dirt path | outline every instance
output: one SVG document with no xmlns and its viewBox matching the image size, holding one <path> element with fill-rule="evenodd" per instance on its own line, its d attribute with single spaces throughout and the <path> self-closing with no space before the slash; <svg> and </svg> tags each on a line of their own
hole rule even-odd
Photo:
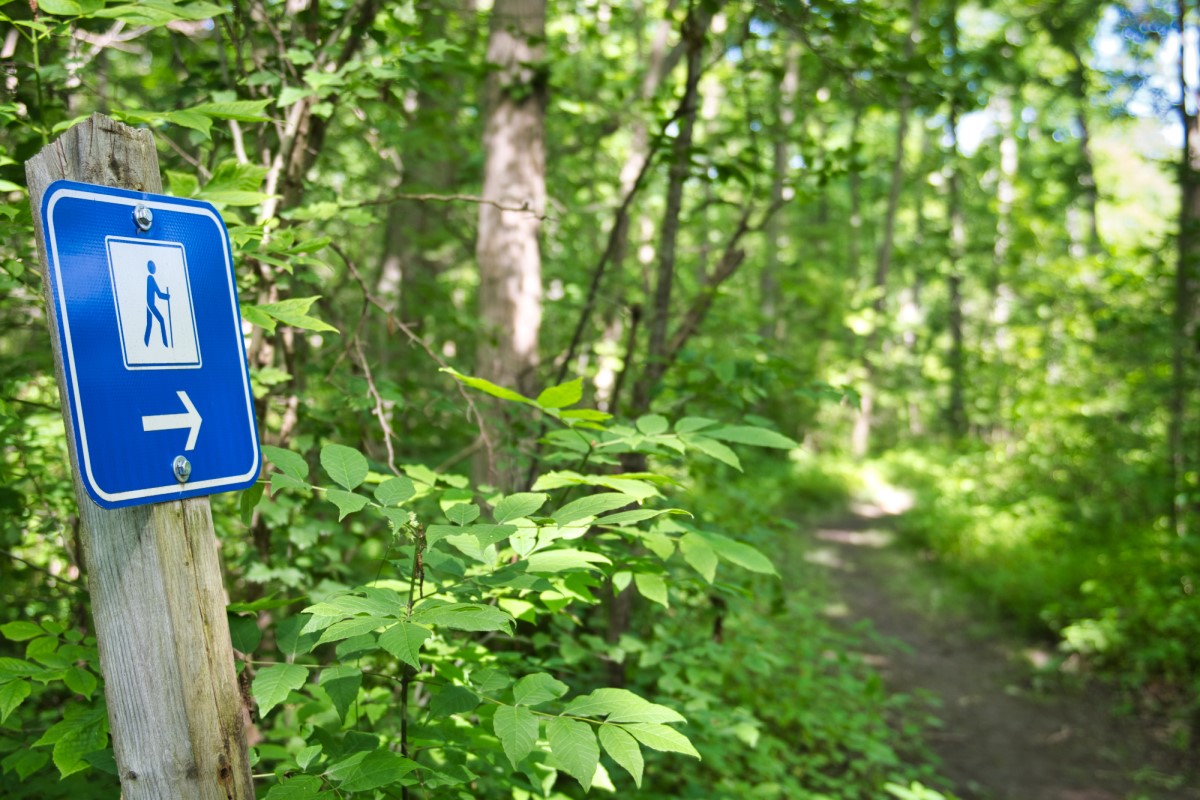
<svg viewBox="0 0 1200 800">
<path fill-rule="evenodd" d="M 1112 716 L 1116 697 L 1101 689 L 1057 689 L 1054 694 L 1038 694 L 1032 687 L 1029 657 L 1037 658 L 1035 647 L 972 617 L 958 607 L 927 566 L 893 545 L 887 518 L 870 506 L 858 514 L 818 528 L 809 560 L 828 567 L 832 582 L 844 601 L 841 612 L 849 622 L 867 619 L 885 639 L 864 656 L 880 671 L 889 690 L 908 693 L 927 691 L 941 703 L 934 712 L 945 724 L 929 736 L 929 745 L 942 761 L 941 772 L 955 782 L 955 793 L 964 800 L 1200 800 L 1200 758 L 1167 748 L 1137 718 Z"/>
</svg>

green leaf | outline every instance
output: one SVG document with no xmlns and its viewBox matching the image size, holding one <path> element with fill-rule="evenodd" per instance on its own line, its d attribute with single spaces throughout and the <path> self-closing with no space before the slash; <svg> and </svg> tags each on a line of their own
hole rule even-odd
<svg viewBox="0 0 1200 800">
<path fill-rule="evenodd" d="M 406 604 L 395 590 L 384 588 L 360 587 L 354 591 L 361 594 L 344 594 L 333 596 L 320 603 L 305 608 L 302 612 L 319 616 L 338 618 L 360 614 L 366 614 L 378 617 L 395 617 L 406 612 Z"/>
<path fill-rule="evenodd" d="M 669 423 L 667 419 L 660 415 L 653 414 L 640 417 L 636 423 L 638 430 L 642 433 L 648 436 L 653 436 L 665 433 L 669 428 Z"/>
<path fill-rule="evenodd" d="M 532 492 L 528 493 L 515 493 L 507 496 L 494 507 L 493 515 L 497 523 L 503 524 L 513 520 L 528 517 L 542 507 L 548 498 L 548 494 Z"/>
<path fill-rule="evenodd" d="M 614 688 L 600 688 L 587 695 L 574 698 L 565 708 L 563 713 L 575 716 L 592 717 L 606 716 L 609 722 L 632 723 L 642 722 L 651 723 L 665 723 L 686 722 L 684 717 L 668 707 L 652 703 L 626 689 Z"/>
<path fill-rule="evenodd" d="M 51 727 L 34 743 L 34 747 L 53 743 L 52 760 L 63 778 L 90 766 L 84 757 L 107 746 L 107 716 L 102 705 L 89 706 L 75 705 L 67 707 L 62 720 Z"/>
<path fill-rule="evenodd" d="M 528 571 L 536 573 L 556 573 L 576 569 L 599 569 L 598 564 L 612 564 L 611 560 L 599 553 L 566 548 L 540 552 L 527 557 Z"/>
<path fill-rule="evenodd" d="M 367 617 L 356 617 L 336 622 L 323 631 L 317 643 L 322 644 L 334 641 L 338 641 L 372 632 L 384 623 L 377 617 L 369 616 Z"/>
<path fill-rule="evenodd" d="M 264 444 L 261 449 L 267 460 L 281 472 L 301 481 L 308 479 L 309 467 L 303 456 L 292 451 Z"/>
<path fill-rule="evenodd" d="M 465 375 L 451 368 L 442 368 L 440 371 L 449 373 L 466 385 L 501 399 L 537 407 L 536 402 L 509 389 L 500 386 L 484 379 Z"/>
<path fill-rule="evenodd" d="M 315 96 L 315 93 L 307 87 L 286 86 L 282 90 L 276 102 L 277 107 L 281 108 L 285 108 L 309 96 Z"/>
<path fill-rule="evenodd" d="M 676 422 L 674 431 L 678 434 L 691 433 L 711 426 L 717 424 L 715 420 L 699 417 L 684 417 Z"/>
<path fill-rule="evenodd" d="M 352 490 L 363 482 L 368 473 L 369 468 L 367 460 L 360 452 L 353 448 L 338 444 L 329 444 L 322 448 L 320 456 L 321 464 L 329 476 L 338 484 L 347 490 Z"/>
<path fill-rule="evenodd" d="M 263 497 L 267 484 L 260 480 L 241 492 L 238 497 L 239 515 L 242 522 L 245 526 L 250 527 L 253 517 L 253 512 Z"/>
<path fill-rule="evenodd" d="M 334 793 L 322 791 L 324 783 L 320 777 L 315 775 L 296 775 L 289 778 L 285 778 L 269 790 L 263 800 L 327 800 L 334 797 Z"/>
<path fill-rule="evenodd" d="M 740 471 L 742 470 L 739 457 L 729 447 L 715 440 L 703 436 L 696 435 L 683 437 L 684 444 L 699 450 L 707 455 Z"/>
<path fill-rule="evenodd" d="M 432 632 L 423 626 L 401 621 L 386 630 L 379 638 L 379 644 L 394 657 L 416 670 L 420 670 L 419 652 L 423 643 L 432 636 Z"/>
<path fill-rule="evenodd" d="M 643 758 L 637 741 L 629 734 L 619 727 L 612 725 L 602 725 L 599 730 L 599 738 L 604 750 L 614 761 L 628 772 L 633 778 L 637 787 L 641 787 L 644 765 Z"/>
<path fill-rule="evenodd" d="M 432 698 L 429 709 L 431 714 L 435 717 L 446 717 L 456 714 L 464 714 L 473 710 L 478 707 L 480 700 L 475 693 L 464 687 L 456 685 L 451 685 L 440 690 Z"/>
<path fill-rule="evenodd" d="M 273 664 L 260 670 L 255 677 L 252 684 L 251 693 L 259 707 L 260 718 L 264 718 L 270 710 L 285 701 L 291 691 L 297 690 L 306 683 L 308 672 L 305 668 L 294 664 Z"/>
<path fill-rule="evenodd" d="M 29 682 L 25 680 L 16 680 L 0 684 L 0 724 L 4 723 L 8 717 L 31 693 L 31 688 Z"/>
<path fill-rule="evenodd" d="M 34 623 L 26 621 L 13 621 L 0 626 L 0 633 L 7 639 L 15 642 L 26 641 L 37 637 L 43 635 L 44 631 L 42 627 Z"/>
<path fill-rule="evenodd" d="M 196 196 L 202 199 L 217 203 L 236 206 L 255 205 L 268 196 L 259 192 L 268 169 L 259 165 L 250 163 L 241 163 L 231 158 L 218 164 L 209 180 Z"/>
<path fill-rule="evenodd" d="M 535 706 L 558 698 L 565 694 L 569 688 L 566 684 L 559 681 L 547 673 L 534 673 L 519 680 L 513 688 L 515 704 L 521 706 Z"/>
<path fill-rule="evenodd" d="M 718 563 L 718 558 L 716 553 L 708 542 L 702 536 L 690 531 L 679 540 L 679 548 L 686 562 L 711 584 L 715 578 L 715 574 Z"/>
<path fill-rule="evenodd" d="M 544 409 L 560 409 L 568 407 L 581 401 L 583 396 L 582 379 L 578 378 L 562 384 L 545 389 L 536 399 L 536 403 Z"/>
<path fill-rule="evenodd" d="M 319 680 L 319 684 L 335 707 L 340 717 L 344 719 L 350 707 L 356 698 L 362 682 L 362 671 L 353 665 L 341 664 L 322 670 Z"/>
<path fill-rule="evenodd" d="M 38 10 L 51 14 L 60 15 L 79 15 L 83 13 L 83 9 L 76 0 L 39 0 L 38 5 Z"/>
<path fill-rule="evenodd" d="M 278 472 L 271 475 L 270 483 L 273 494 L 278 493 L 284 490 L 307 490 L 311 488 L 308 484 L 287 474 Z"/>
<path fill-rule="evenodd" d="M 590 790 L 599 760 L 599 747 L 595 736 L 590 725 L 584 722 L 557 717 L 548 721 L 546 725 L 547 738 L 556 764 L 578 780 L 586 791 Z"/>
<path fill-rule="evenodd" d="M 408 477 L 390 477 L 381 483 L 376 489 L 374 495 L 377 501 L 384 506 L 398 506 L 415 496 L 416 492 L 415 485 Z"/>
<path fill-rule="evenodd" d="M 362 510 L 369 501 L 366 497 L 350 492 L 346 492 L 335 489 L 331 489 L 326 492 L 326 498 L 337 506 L 339 510 L 339 521 L 344 520 L 348 515 Z"/>
<path fill-rule="evenodd" d="M 500 669 L 490 667 L 472 671 L 470 678 L 471 682 L 479 692 L 486 694 L 492 694 L 502 690 L 512 684 L 512 680 L 508 673 Z"/>
<path fill-rule="evenodd" d="M 170 193 L 177 196 L 184 197 L 191 197 L 199 191 L 199 183 L 197 178 L 193 174 L 185 172 L 178 172 L 170 170 L 164 170 L 169 182 Z"/>
<path fill-rule="evenodd" d="M 612 419 L 613 415 L 602 411 L 591 409 L 574 409 L 561 412 L 560 418 L 564 420 L 573 420 L 585 422 L 602 422 Z"/>
<path fill-rule="evenodd" d="M 115 757 L 111 747 L 106 747 L 103 749 L 95 750 L 90 753 L 84 755 L 84 760 L 93 767 L 101 771 L 118 777 L 119 771 L 115 761 Z"/>
<path fill-rule="evenodd" d="M 665 607 L 669 607 L 669 598 L 667 586 L 662 576 L 658 574 L 644 573 L 635 573 L 634 581 L 638 591 L 642 596 Z"/>
<path fill-rule="evenodd" d="M 35 674 L 41 670 L 30 662 L 18 659 L 5 657 L 0 657 L 0 682 L 20 677 L 27 677 Z"/>
<path fill-rule="evenodd" d="M 537 719 L 528 708 L 512 706 L 502 706 L 496 711 L 493 721 L 493 728 L 503 747 L 505 753 L 514 768 L 532 751 L 538 737 L 539 724 Z"/>
<path fill-rule="evenodd" d="M 627 525 L 654 518 L 671 512 L 671 509 L 646 509 L 634 509 L 603 516 L 593 521 L 592 525 L 603 526 L 618 526 Z"/>
<path fill-rule="evenodd" d="M 50 759 L 49 753 L 39 749 L 21 748 L 6 757 L 1 763 L 4 773 L 15 772 L 20 780 L 25 781 L 28 777 L 42 768 Z"/>
<path fill-rule="evenodd" d="M 244 303 L 240 304 L 240 314 L 245 321 L 262 328 L 269 333 L 274 333 L 276 329 L 276 320 L 264 311 L 259 306 Z"/>
<path fill-rule="evenodd" d="M 664 752 L 677 752 L 700 759 L 700 755 L 691 744 L 687 737 L 672 728 L 662 724 L 648 723 L 634 723 L 625 726 L 625 730 L 632 734 L 639 742 L 652 749 Z"/>
<path fill-rule="evenodd" d="M 422 624 L 466 631 L 484 631 L 503 630 L 510 633 L 514 620 L 509 614 L 493 606 L 469 603 L 451 603 L 440 605 L 425 605 L 414 612 L 412 620 Z"/>
<path fill-rule="evenodd" d="M 457 525 L 462 526 L 469 524 L 479 517 L 480 513 L 480 509 L 477 505 L 469 503 L 458 503 L 445 510 L 446 516 L 449 520 Z"/>
<path fill-rule="evenodd" d="M 636 497 L 623 493 L 613 492 L 587 496 L 571 502 L 559 509 L 553 516 L 554 521 L 560 526 L 591 517 L 636 503 Z"/>
<path fill-rule="evenodd" d="M 330 767 L 327 773 L 332 780 L 339 782 L 338 788 L 344 792 L 365 792 L 395 783 L 419 767 L 418 763 L 386 749 L 355 753 Z"/>
<path fill-rule="evenodd" d="M 172 124 L 198 131 L 202 134 L 205 139 L 211 139 L 212 118 L 189 110 L 178 110 L 164 113 L 162 118 Z"/>
<path fill-rule="evenodd" d="M 211 102 L 194 106 L 187 110 L 209 117 L 246 122 L 267 122 L 271 119 L 263 114 L 271 100 L 243 100 L 228 102 Z"/>
<path fill-rule="evenodd" d="M 323 745 L 319 744 L 305 746 L 297 752 L 295 757 L 297 765 L 302 769 L 307 769 L 323 751 Z"/>
<path fill-rule="evenodd" d="M 95 675 L 86 669 L 77 666 L 73 666 L 66 671 L 63 679 L 66 686 L 72 691 L 90 699 L 99 684 Z"/>
<path fill-rule="evenodd" d="M 794 449 L 800 447 L 797 442 L 777 432 L 768 429 L 749 426 L 730 426 L 713 430 L 709 430 L 704 433 L 709 438 L 756 446 L 783 449 Z"/>
<path fill-rule="evenodd" d="M 709 544 L 716 553 L 723 559 L 753 572 L 778 576 L 776 569 L 770 560 L 754 547 L 718 534 L 707 532 L 699 533 Z"/>
<path fill-rule="evenodd" d="M 306 330 L 317 331 L 339 332 L 336 328 L 321 320 L 308 314 L 309 309 L 321 296 L 312 296 L 301 298 L 291 298 L 279 302 L 255 306 L 258 310 L 286 325 Z"/>
</svg>

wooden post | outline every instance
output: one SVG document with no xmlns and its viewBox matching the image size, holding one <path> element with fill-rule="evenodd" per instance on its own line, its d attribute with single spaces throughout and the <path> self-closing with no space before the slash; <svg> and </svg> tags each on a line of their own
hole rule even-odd
<svg viewBox="0 0 1200 800">
<path fill-rule="evenodd" d="M 81 519 L 81 539 L 105 687 L 112 739 L 124 800 L 252 800 L 254 794 L 225 606 L 225 595 L 208 498 L 200 498 L 112 510 L 95 505 L 77 478 L 74 486 Z M 155 193 L 163 191 L 151 132 L 134 129 L 98 114 L 71 128 L 25 164 L 57 374 L 73 474 L 78 475 L 74 433 L 64 390 L 63 358 L 42 227 L 41 200 L 48 186 L 58 178 Z"/>
</svg>

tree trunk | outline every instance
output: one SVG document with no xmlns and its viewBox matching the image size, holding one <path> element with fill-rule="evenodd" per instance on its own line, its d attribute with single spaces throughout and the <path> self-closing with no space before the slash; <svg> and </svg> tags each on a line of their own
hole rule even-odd
<svg viewBox="0 0 1200 800">
<path fill-rule="evenodd" d="M 1197 464 L 1196 454 L 1189 445 L 1190 409 L 1189 397 L 1196 376 L 1197 333 L 1200 328 L 1200 311 L 1197 306 L 1197 290 L 1200 283 L 1200 107 L 1200 100 L 1194 87 L 1189 86 L 1183 69 L 1187 4 L 1180 3 L 1178 21 L 1181 40 L 1179 82 L 1181 92 L 1180 113 L 1183 123 L 1184 137 L 1180 166 L 1181 195 L 1178 240 L 1178 260 L 1175 279 L 1172 349 L 1172 385 L 1168 439 L 1174 494 L 1171 511 L 1175 530 L 1180 535 L 1188 534 L 1195 502 L 1190 498 L 1197 490 L 1194 480 L 1189 479 Z"/>
<path fill-rule="evenodd" d="M 1086 249 L 1087 255 L 1096 255 L 1103 251 L 1098 226 L 1097 209 L 1098 193 L 1091 150 L 1091 140 L 1087 111 L 1090 100 L 1087 90 L 1087 68 L 1077 47 L 1072 43 L 1068 50 L 1073 62 L 1071 83 L 1077 106 L 1075 117 L 1079 129 L 1080 171 L 1078 180 L 1083 190 L 1084 211 L 1086 218 L 1087 232 Z"/>
<path fill-rule="evenodd" d="M 547 96 L 547 76 L 543 70 L 546 0 L 497 0 L 492 13 L 487 59 L 490 70 L 486 85 L 485 160 L 482 194 L 487 203 L 481 204 L 476 252 L 480 275 L 479 301 L 481 325 L 480 342 L 476 355 L 476 373 L 490 382 L 528 392 L 534 384 L 542 310 L 541 268 L 539 230 L 546 199 L 545 178 L 544 114 Z M 476 479 L 503 489 L 512 489 L 521 482 L 520 460 L 514 449 L 519 443 L 510 435 L 495 439 L 495 448 L 482 450 L 476 461 Z M 511 411 L 504 405 L 487 401 L 481 422 L 495 438 L 511 431 Z M 519 211 L 502 210 L 489 203 L 528 209 Z"/>
<path fill-rule="evenodd" d="M 965 223 L 961 194 L 961 159 L 959 154 L 957 129 L 960 111 L 958 98 L 952 97 L 947 124 L 950 171 L 948 194 L 948 213 L 950 225 L 950 273 L 948 279 L 948 324 L 951 340 L 948 362 L 951 372 L 950 395 L 947 410 L 947 423 L 952 436 L 957 439 L 964 437 L 967 431 L 967 421 L 965 407 L 965 362 L 962 299 L 962 278 L 966 245 Z M 957 2 L 951 5 L 950 38 L 952 64 L 958 62 Z"/>
<path fill-rule="evenodd" d="M 876 375 L 874 360 L 881 338 L 879 332 L 884 320 L 887 278 L 891 267 L 895 238 L 895 225 L 904 178 L 904 158 L 911 102 L 911 92 L 908 83 L 904 80 L 897 110 L 897 125 L 888 196 L 881 242 L 878 249 L 872 289 L 873 297 L 872 301 L 873 315 L 871 331 L 865 344 L 863 362 L 865 375 L 860 394 L 860 409 L 853 428 L 851 449 L 853 457 L 862 458 L 868 454 L 875 392 L 874 382 Z M 920 20 L 919 0 L 910 0 L 910 28 L 905 44 L 905 61 L 911 61 L 915 51 L 915 42 Z"/>
<path fill-rule="evenodd" d="M 799 82 L 799 48 L 794 44 L 789 47 L 784 77 L 780 87 L 778 124 L 773 143 L 773 174 L 771 192 L 772 203 L 781 205 L 784 201 L 785 182 L 789 166 L 789 149 L 788 144 L 793 133 L 791 129 L 795 121 L 795 110 L 793 106 Z M 760 276 L 760 300 L 762 319 L 759 333 L 765 339 L 776 339 L 780 334 L 778 316 L 780 257 L 780 241 L 784 234 L 782 217 L 773 217 L 766 228 L 767 248 L 767 262 Z"/>
<path fill-rule="evenodd" d="M 689 10 L 682 28 L 682 36 L 685 48 L 687 69 L 684 94 L 677 123 L 678 131 L 673 144 L 654 290 L 649 322 L 648 346 L 645 363 L 634 389 L 632 408 L 634 415 L 643 413 L 649 408 L 654 388 L 666 370 L 667 339 L 671 308 L 671 300 L 675 277 L 676 257 L 684 185 L 690 170 L 693 134 L 699 99 L 698 87 L 702 69 L 701 59 L 705 42 L 706 24 L 694 7 Z"/>
</svg>

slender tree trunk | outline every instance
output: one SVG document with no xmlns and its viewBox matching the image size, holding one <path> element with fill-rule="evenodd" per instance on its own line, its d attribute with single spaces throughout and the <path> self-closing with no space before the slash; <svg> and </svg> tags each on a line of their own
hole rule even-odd
<svg viewBox="0 0 1200 800">
<path fill-rule="evenodd" d="M 947 423 L 953 438 L 960 439 L 966 435 L 967 425 L 965 406 L 965 357 L 962 300 L 962 279 L 966 246 L 965 222 L 961 194 L 961 160 L 958 149 L 958 127 L 960 111 L 957 98 L 952 98 L 947 121 L 950 173 L 948 192 L 948 214 L 950 225 L 950 273 L 948 279 L 948 324 L 951 341 L 948 363 L 951 371 L 950 394 L 947 410 Z M 951 5 L 950 42 L 952 63 L 958 63 L 957 1 Z"/>
<path fill-rule="evenodd" d="M 541 263 L 539 244 L 540 219 L 545 205 L 544 115 L 547 93 L 543 70 L 546 0 L 496 0 L 492 14 L 487 59 L 490 70 L 485 90 L 486 108 L 484 148 L 486 154 L 482 195 L 485 199 L 507 207 L 524 207 L 523 211 L 504 210 L 481 203 L 476 251 L 480 275 L 479 303 L 481 326 L 475 371 L 481 377 L 501 385 L 527 391 L 532 387 L 538 362 L 538 339 L 542 314 Z M 509 435 L 479 453 L 476 463 L 476 476 L 479 481 L 508 490 L 521 481 L 517 442 Z M 510 409 L 488 401 L 482 422 L 495 437 L 513 430 Z"/>
<path fill-rule="evenodd" d="M 849 169 L 848 181 L 850 209 L 849 228 L 849 238 L 847 244 L 847 267 L 849 276 L 856 282 L 860 273 L 860 251 L 859 244 L 862 226 L 861 203 L 861 175 L 856 165 L 860 130 L 863 112 L 860 104 L 856 101 L 853 105 L 849 145 L 849 149 L 854 161 Z"/>
<path fill-rule="evenodd" d="M 648 329 L 648 345 L 645 363 L 634 389 L 632 408 L 635 414 L 644 413 L 649 407 L 654 388 L 666 369 L 667 337 L 671 311 L 671 299 L 675 279 L 676 259 L 684 185 L 690 170 L 693 135 L 699 100 L 699 82 L 702 69 L 701 58 L 705 41 L 706 25 L 698 11 L 692 6 L 681 29 L 686 55 L 686 80 L 677 133 L 673 145 L 653 296 Z"/>
<path fill-rule="evenodd" d="M 996 234 L 993 246 L 992 273 L 989 283 L 991 306 L 990 322 L 992 327 L 990 338 L 992 375 L 996 376 L 991 387 L 992 407 L 987 427 L 992 434 L 1006 431 L 1005 394 L 1008 383 L 1005 363 L 1005 348 L 1008 322 L 1013 295 L 1006 280 L 1012 236 L 1015 189 L 1018 166 L 1018 146 L 1013 96 L 1001 92 L 994 100 L 1001 133 L 999 174 L 997 182 L 997 213 Z"/>
<path fill-rule="evenodd" d="M 1200 107 L 1200 100 L 1195 87 L 1189 86 L 1183 67 L 1187 25 L 1187 4 L 1181 2 L 1179 6 L 1180 64 L 1178 79 L 1181 92 L 1180 111 L 1184 133 L 1179 179 L 1181 192 L 1172 340 L 1172 385 L 1168 438 L 1173 484 L 1172 520 L 1179 535 L 1188 534 L 1195 501 L 1189 497 L 1196 492 L 1195 482 L 1189 479 L 1189 473 L 1195 469 L 1198 458 L 1189 446 L 1190 398 L 1196 374 L 1197 348 L 1197 333 L 1200 328 L 1200 311 L 1197 306 L 1197 291 L 1200 280 Z"/>
<path fill-rule="evenodd" d="M 784 202 L 785 183 L 789 166 L 789 141 L 794 134 L 791 129 L 795 122 L 794 102 L 799 82 L 799 47 L 793 43 L 788 50 L 784 77 L 779 90 L 779 115 L 773 143 L 773 172 L 771 192 L 772 203 L 779 204 Z M 780 241 L 784 234 L 782 218 L 777 216 L 772 218 L 766 229 L 767 247 L 767 261 L 760 277 L 760 301 L 762 322 L 759 333 L 765 339 L 776 339 L 780 334 L 778 321 L 779 275 L 781 266 Z"/>
<path fill-rule="evenodd" d="M 1086 252 L 1090 255 L 1099 254 L 1103 250 L 1099 232 L 1097 214 L 1098 192 L 1091 149 L 1091 136 L 1087 113 L 1090 100 L 1088 94 L 1087 67 L 1077 47 L 1072 43 L 1067 50 L 1073 62 L 1070 82 L 1076 103 L 1075 121 L 1079 129 L 1080 172 L 1078 180 L 1083 190 L 1083 200 L 1087 229 Z"/>
<path fill-rule="evenodd" d="M 881 241 L 876 256 L 876 262 L 872 288 L 872 306 L 873 310 L 872 329 L 865 343 L 863 360 L 864 378 L 860 395 L 860 409 L 853 428 L 851 446 L 852 455 L 857 458 L 864 458 L 869 451 L 874 401 L 876 372 L 874 360 L 881 341 L 880 331 L 883 325 L 886 306 L 886 286 L 894 249 L 896 220 L 904 181 L 904 159 L 911 103 L 910 86 L 904 81 L 897 109 L 897 124 L 888 195 Z M 910 0 L 910 28 L 905 44 L 905 59 L 911 61 L 914 55 L 916 38 L 920 20 L 920 0 Z"/>
</svg>

